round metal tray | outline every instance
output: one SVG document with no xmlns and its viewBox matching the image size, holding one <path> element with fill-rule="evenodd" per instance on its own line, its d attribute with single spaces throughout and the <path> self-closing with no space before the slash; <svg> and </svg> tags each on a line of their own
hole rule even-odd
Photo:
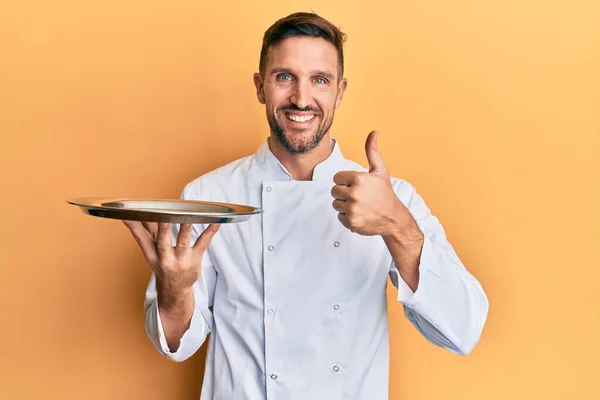
<svg viewBox="0 0 600 400">
<path fill-rule="evenodd" d="M 259 208 L 237 204 L 191 200 L 151 199 L 129 198 L 96 198 L 74 198 L 66 201 L 70 204 L 79 207 L 85 214 L 98 217 L 123 220 L 131 220 L 149 222 L 188 223 L 192 224 L 227 223 L 234 223 L 245 222 L 252 216 L 264 212 Z"/>
</svg>

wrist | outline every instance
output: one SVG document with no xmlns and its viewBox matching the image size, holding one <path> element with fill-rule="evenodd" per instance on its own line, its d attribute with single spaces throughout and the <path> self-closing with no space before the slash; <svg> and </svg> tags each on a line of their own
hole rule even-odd
<svg viewBox="0 0 600 400">
<path fill-rule="evenodd" d="M 402 204 L 399 204 L 395 217 L 391 219 L 391 223 L 385 234 L 382 235 L 385 241 L 393 243 L 397 246 L 404 248 L 421 248 L 424 241 L 424 235 L 412 216 Z"/>
<path fill-rule="evenodd" d="M 180 286 L 169 284 L 161 280 L 157 279 L 156 283 L 158 303 L 161 309 L 167 311 L 181 309 L 185 308 L 193 296 L 193 286 Z"/>
<path fill-rule="evenodd" d="M 392 245 L 397 248 L 401 249 L 405 252 L 418 251 L 420 252 L 424 243 L 424 234 L 418 227 L 404 228 L 399 228 L 392 231 L 388 234 L 382 236 L 387 245 Z"/>
</svg>

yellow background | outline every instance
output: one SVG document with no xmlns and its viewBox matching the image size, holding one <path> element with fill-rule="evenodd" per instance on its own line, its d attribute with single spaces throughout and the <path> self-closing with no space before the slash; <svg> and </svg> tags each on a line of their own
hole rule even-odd
<svg viewBox="0 0 600 400">
<path fill-rule="evenodd" d="M 282 1 L 12 1 L 0 6 L 0 163 L 2 224 L 0 242 L 0 399 L 198 399 L 205 349 L 183 365 L 164 360 L 154 351 L 144 332 L 143 297 L 149 273 L 137 245 L 120 222 L 89 217 L 64 202 L 68 197 L 89 196 L 177 197 L 184 184 L 204 172 L 256 150 L 268 133 L 263 107 L 257 102 L 252 82 L 264 30 L 278 18 L 298 10 L 319 12 L 347 32 L 346 65 L 349 87 L 331 133 L 339 139 L 345 155 L 366 165 L 363 144 L 369 130 L 380 129 L 380 149 L 391 173 L 413 183 L 442 222 L 459 255 L 486 290 L 492 307 L 481 342 L 469 357 L 457 357 L 428 343 L 410 326 L 391 296 L 391 399 L 600 399 L 600 164 L 600 3 L 594 0 L 394 1 L 308 1 L 300 7 Z"/>
</svg>

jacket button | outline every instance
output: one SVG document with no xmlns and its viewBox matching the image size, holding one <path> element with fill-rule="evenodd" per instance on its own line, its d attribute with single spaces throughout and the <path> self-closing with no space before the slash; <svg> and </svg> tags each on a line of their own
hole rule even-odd
<svg viewBox="0 0 600 400">
<path fill-rule="evenodd" d="M 340 245 L 340 243 L 336 241 L 334 244 L 335 247 L 339 247 Z"/>
</svg>

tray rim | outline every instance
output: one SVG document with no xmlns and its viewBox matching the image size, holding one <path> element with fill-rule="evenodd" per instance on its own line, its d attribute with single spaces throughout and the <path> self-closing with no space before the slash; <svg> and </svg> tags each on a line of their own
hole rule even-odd
<svg viewBox="0 0 600 400">
<path fill-rule="evenodd" d="M 206 217 L 227 218 L 239 216 L 248 216 L 263 213 L 263 208 L 233 203 L 200 200 L 165 198 L 126 197 L 75 197 L 65 200 L 68 204 L 89 209 L 107 210 L 121 212 L 127 212 L 131 211 L 157 215 L 168 215 L 198 217 Z M 154 201 L 161 202 L 178 202 L 200 204 L 220 206 L 232 209 L 238 209 L 238 211 L 226 213 L 204 212 L 200 212 L 162 209 L 159 211 L 141 208 L 127 208 L 108 206 L 101 204 L 109 202 L 122 202 L 124 201 L 145 201 L 150 202 Z M 239 211 L 239 209 L 247 209 L 248 211 Z"/>
</svg>

